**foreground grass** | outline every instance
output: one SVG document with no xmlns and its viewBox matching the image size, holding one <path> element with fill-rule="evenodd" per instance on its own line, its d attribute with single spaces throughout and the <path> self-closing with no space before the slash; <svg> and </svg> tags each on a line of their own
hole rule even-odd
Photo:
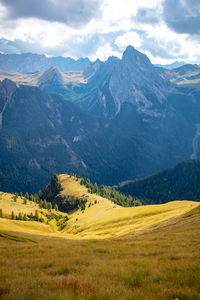
<svg viewBox="0 0 200 300">
<path fill-rule="evenodd" d="M 196 208 L 183 216 L 166 221 L 161 227 L 142 234 L 131 235 L 121 238 L 102 240 L 70 240 L 4 232 L 4 236 L 0 236 L 0 299 L 65 299 L 99 300 L 111 299 L 145 299 L 149 300 L 154 299 L 200 299 L 200 287 L 199 283 L 200 273 L 200 208 Z"/>
</svg>

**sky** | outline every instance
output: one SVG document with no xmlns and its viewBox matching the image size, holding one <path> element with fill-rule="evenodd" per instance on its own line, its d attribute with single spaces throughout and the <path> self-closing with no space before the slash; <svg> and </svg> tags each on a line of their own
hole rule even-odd
<svg viewBox="0 0 200 300">
<path fill-rule="evenodd" d="M 29 52 L 48 55 L 46 56 L 59 56 L 72 57 L 76 59 L 80 57 L 88 57 L 92 60 L 99 59 L 104 60 L 113 55 L 120 58 L 123 52 L 128 45 L 132 45 L 138 50 L 146 54 L 153 63 L 167 64 L 176 61 L 176 60 L 200 64 L 200 0 L 0 0 L 0 53 L 22 53 Z"/>
</svg>

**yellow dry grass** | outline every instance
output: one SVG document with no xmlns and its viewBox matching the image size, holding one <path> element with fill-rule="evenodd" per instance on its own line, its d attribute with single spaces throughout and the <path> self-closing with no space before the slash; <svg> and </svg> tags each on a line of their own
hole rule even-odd
<svg viewBox="0 0 200 300">
<path fill-rule="evenodd" d="M 9 216 L 11 216 L 12 211 L 14 211 L 15 215 L 18 215 L 19 213 L 20 212 L 24 214 L 30 214 L 32 211 L 33 215 L 38 208 L 39 208 L 37 204 L 28 200 L 27 201 L 27 205 L 23 204 L 24 200 L 24 198 L 19 197 L 17 198 L 17 202 L 14 202 L 13 197 L 14 195 L 7 193 L 0 192 L 0 208 L 2 208 L 4 215 Z"/>
<path fill-rule="evenodd" d="M 74 239 L 108 238 L 127 234 L 134 231 L 145 230 L 155 225 L 165 221 L 171 218 L 176 217 L 198 206 L 200 203 L 189 201 L 177 201 L 171 202 L 161 205 L 152 205 L 130 208 L 126 208 L 116 205 L 111 201 L 95 194 L 88 193 L 86 188 L 80 185 L 79 180 L 66 174 L 63 174 L 59 176 L 63 189 L 61 193 L 62 195 L 69 194 L 79 197 L 83 194 L 89 194 L 88 201 L 86 205 L 86 210 L 83 212 L 79 210 L 71 215 L 67 226 L 63 231 L 63 233 L 66 237 Z"/>
<path fill-rule="evenodd" d="M 52 226 L 36 222 L 29 222 L 0 219 L 0 298 L 4 300 L 27 299 L 36 300 L 40 299 L 47 300 L 120 300 L 191 299 L 196 300 L 200 299 L 200 288 L 199 284 L 200 270 L 200 208 L 199 203 L 184 201 L 176 201 L 166 204 L 132 208 L 113 208 L 113 202 L 98 196 L 90 194 L 85 212 L 78 211 L 71 215 L 67 226 L 62 233 L 57 231 Z M 67 175 L 59 175 L 63 188 L 62 192 L 80 197 L 83 193 L 87 193 L 86 189 L 74 178 Z M 11 210 L 34 209 L 32 202 L 25 205 L 18 197 L 18 203 L 14 203 L 10 194 L 0 193 L 0 206 L 9 214 Z M 101 239 L 113 236 L 113 238 Z M 88 208 L 89 203 L 93 204 Z"/>
<path fill-rule="evenodd" d="M 6 230 L 16 232 L 21 232 L 33 234 L 50 235 L 55 235 L 60 236 L 60 232 L 56 230 L 57 228 L 55 222 L 52 220 L 49 224 L 45 224 L 40 222 L 32 221 L 27 221 L 11 220 L 11 215 L 13 210 L 15 216 L 18 216 L 21 211 L 22 217 L 24 214 L 29 215 L 32 213 L 34 216 L 37 209 L 39 216 L 41 216 L 46 222 L 47 220 L 43 213 L 49 213 L 48 210 L 39 208 L 39 205 L 34 202 L 27 200 L 27 204 L 24 204 L 24 197 L 18 197 L 16 203 L 13 198 L 14 195 L 7 193 L 0 192 L 0 207 L 3 212 L 3 218 L 0 218 L 0 230 Z M 68 215 L 59 211 L 59 214 L 63 216 Z M 52 211 L 54 214 L 58 214 L 53 208 Z"/>
<path fill-rule="evenodd" d="M 105 240 L 70 240 L 18 233 L 14 233 L 6 231 L 0 234 L 0 298 L 4 300 L 27 299 L 36 300 L 40 299 L 45 300 L 139 300 L 171 300 L 179 299 L 196 300 L 200 299 L 200 288 L 199 284 L 200 272 L 200 212 L 198 208 L 193 211 L 173 219 L 164 222 L 163 226 L 148 232 Z"/>
<path fill-rule="evenodd" d="M 46 211 L 43 209 L 39 209 L 38 204 L 28 201 L 28 204 L 23 204 L 23 200 L 19 196 L 15 203 L 11 194 L 0 193 L 0 207 L 7 219 L 0 219 L 0 230 L 6 230 L 45 235 L 61 237 L 69 239 L 102 239 L 126 235 L 134 232 L 134 233 L 151 230 L 156 226 L 162 226 L 164 221 L 171 220 L 188 212 L 199 205 L 199 203 L 190 201 L 175 201 L 160 205 L 152 205 L 128 208 L 121 207 L 115 204 L 111 201 L 95 194 L 88 193 L 85 186 L 80 185 L 80 180 L 66 174 L 59 175 L 59 176 L 62 187 L 61 195 L 72 195 L 81 198 L 82 194 L 88 194 L 88 196 L 85 211 L 78 210 L 68 215 L 69 219 L 65 228 L 59 231 L 54 220 L 48 224 L 44 224 L 37 222 L 14 221 L 9 219 L 13 210 L 16 216 L 20 212 L 23 214 L 35 213 L 35 210 L 39 210 L 41 213 Z"/>
<path fill-rule="evenodd" d="M 28 73 L 29 74 L 23 73 L 18 73 L 20 72 L 13 73 L 5 71 L 0 70 L 0 79 L 1 81 L 7 78 L 15 82 L 19 85 L 24 85 L 37 86 L 39 78 L 41 77 L 44 72 L 40 72 Z M 83 71 L 63 71 L 59 70 L 59 71 L 61 74 L 65 84 L 72 83 L 77 84 L 81 83 L 85 83 L 88 81 L 84 78 Z"/>
</svg>

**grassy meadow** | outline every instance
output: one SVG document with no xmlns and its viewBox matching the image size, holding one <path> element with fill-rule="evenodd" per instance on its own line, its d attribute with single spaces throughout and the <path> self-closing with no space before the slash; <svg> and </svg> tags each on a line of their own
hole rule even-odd
<svg viewBox="0 0 200 300">
<path fill-rule="evenodd" d="M 38 82 L 40 78 L 43 74 L 44 72 L 23 73 L 16 72 L 16 73 L 0 70 L 0 79 L 1 81 L 7 78 L 21 85 L 38 86 Z M 60 73 L 65 84 L 72 83 L 70 82 L 77 83 L 86 83 L 86 79 L 84 79 L 83 72 L 84 71 L 63 71 L 59 70 Z"/>
<path fill-rule="evenodd" d="M 200 287 L 199 283 L 200 273 L 200 220 L 199 209 L 192 212 L 164 223 L 159 228 L 138 234 L 130 234 L 123 237 L 101 240 L 71 240 L 17 233 L 3 232 L 4 236 L 0 236 L 0 299 L 84 299 L 114 299 L 187 299 L 200 299 Z"/>
<path fill-rule="evenodd" d="M 68 215 L 69 219 L 65 228 L 59 230 L 54 221 L 45 222 L 10 220 L 11 211 L 27 213 L 33 212 L 37 209 L 42 216 L 47 210 L 38 208 L 38 204 L 29 201 L 25 205 L 23 199 L 19 198 L 14 203 L 12 194 L 0 193 L 0 205 L 6 218 L 0 218 L 0 299 L 13 299 L 36 300 L 40 299 L 61 300 L 110 300 L 144 300 L 163 299 L 196 300 L 200 299 L 200 208 L 199 203 L 188 201 L 175 201 L 167 204 L 125 208 L 115 205 L 109 200 L 90 193 L 85 211 L 80 210 Z M 75 178 L 67 175 L 59 175 L 63 189 L 60 193 L 73 195 L 79 197 L 88 191 Z M 55 214 L 66 214 L 52 210 Z"/>
</svg>

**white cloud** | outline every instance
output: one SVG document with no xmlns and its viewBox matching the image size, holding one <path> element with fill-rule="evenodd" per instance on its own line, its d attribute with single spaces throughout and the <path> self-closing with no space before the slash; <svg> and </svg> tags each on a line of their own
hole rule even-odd
<svg viewBox="0 0 200 300">
<path fill-rule="evenodd" d="M 103 61 L 107 59 L 110 56 L 115 56 L 121 58 L 121 54 L 118 52 L 113 50 L 110 44 L 108 43 L 106 43 L 106 44 L 99 47 L 96 52 L 95 55 L 90 57 L 92 61 L 93 60 L 97 60 L 95 59 L 98 58 Z"/>
<path fill-rule="evenodd" d="M 115 41 L 115 43 L 120 49 L 124 51 L 125 49 L 128 45 L 132 45 L 137 48 L 140 48 L 142 44 L 142 40 L 139 35 L 135 32 L 133 30 L 122 35 L 117 37 Z"/>
<path fill-rule="evenodd" d="M 95 18 L 90 14 L 81 28 L 73 24 L 53 21 L 30 17 L 13 19 L 8 18 L 8 13 L 5 7 L 0 4 L 0 37 L 2 44 L 0 40 L 0 52 L 15 51 L 19 53 L 25 51 L 31 51 L 39 53 L 45 53 L 49 55 L 58 55 L 71 56 L 77 58 L 83 56 L 87 56 L 91 59 L 99 58 L 104 60 L 113 55 L 120 57 L 125 47 L 131 44 L 139 50 L 147 54 L 154 63 L 167 63 L 179 59 L 183 59 L 187 61 L 194 61 L 199 59 L 200 47 L 198 42 L 200 39 L 190 38 L 189 34 L 178 34 L 167 26 L 162 15 L 162 4 L 165 0 L 100 0 L 95 0 L 103 5 L 103 9 L 102 14 L 95 14 Z M 151 22 L 152 12 L 155 12 L 155 18 L 158 22 Z M 141 16 L 146 13 L 147 22 L 142 22 Z M 89 0 L 77 0 L 85 3 Z M 72 13 L 76 14 L 75 9 Z M 45 0 L 46 3 L 50 0 Z M 13 2 L 9 0 L 9 3 Z"/>
</svg>

